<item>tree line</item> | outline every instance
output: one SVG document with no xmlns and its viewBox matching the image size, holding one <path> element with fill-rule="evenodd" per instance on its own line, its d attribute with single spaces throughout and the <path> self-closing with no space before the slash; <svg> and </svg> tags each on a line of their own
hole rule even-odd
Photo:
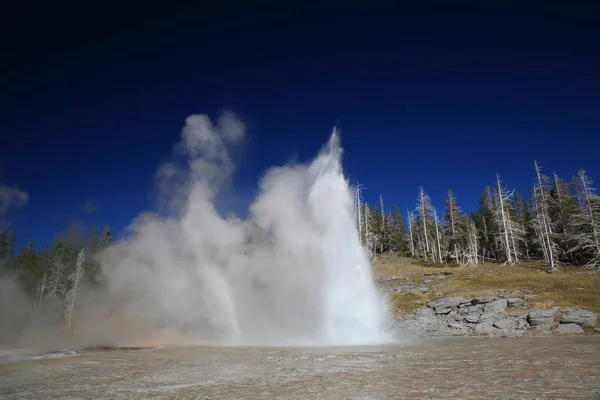
<svg viewBox="0 0 600 400">
<path fill-rule="evenodd" d="M 40 251 L 36 250 L 35 242 L 32 238 L 17 256 L 15 249 L 15 234 L 12 230 L 7 233 L 0 233 L 0 262 L 1 272 L 7 273 L 15 277 L 20 287 L 30 298 L 34 299 L 39 311 L 45 314 L 54 314 L 57 320 L 70 327 L 77 300 L 84 286 L 99 284 L 97 280 L 100 270 L 100 266 L 94 257 L 99 250 L 108 246 L 113 241 L 109 226 L 105 226 L 98 236 L 93 231 L 89 238 L 83 239 L 72 232 L 64 237 L 59 234 L 55 235 L 52 247 L 46 246 Z"/>
<path fill-rule="evenodd" d="M 550 273 L 558 270 L 561 264 L 578 265 L 600 270 L 600 199 L 586 171 L 582 169 L 566 183 L 555 173 L 547 176 L 538 162 L 534 162 L 535 183 L 526 197 L 515 191 L 509 191 L 498 174 L 493 184 L 485 187 L 481 195 L 478 209 L 468 215 L 462 211 L 456 195 L 449 189 L 445 202 L 444 214 L 441 218 L 423 187 L 418 190 L 415 209 L 407 210 L 405 218 L 396 205 L 386 212 L 382 194 L 378 204 L 367 204 L 362 200 L 363 185 L 356 185 L 354 204 L 357 225 L 361 241 L 373 258 L 384 252 L 394 252 L 430 263 L 452 263 L 475 266 L 484 261 L 514 264 L 524 260 L 542 260 L 548 263 Z"/>
</svg>

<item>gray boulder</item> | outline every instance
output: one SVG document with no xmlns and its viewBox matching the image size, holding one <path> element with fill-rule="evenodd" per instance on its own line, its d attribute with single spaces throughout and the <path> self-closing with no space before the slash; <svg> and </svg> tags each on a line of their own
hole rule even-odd
<svg viewBox="0 0 600 400">
<path fill-rule="evenodd" d="M 516 320 L 517 325 L 517 329 L 524 329 L 528 327 L 529 325 L 529 323 L 524 319 L 519 318 L 519 319 Z"/>
<path fill-rule="evenodd" d="M 560 334 L 579 334 L 584 332 L 584 330 L 578 325 L 574 323 L 568 323 L 564 324 L 561 324 L 556 328 L 555 333 Z"/>
<path fill-rule="evenodd" d="M 496 314 L 498 313 L 488 312 L 489 313 L 484 313 L 480 315 L 478 321 L 479 323 L 483 323 L 487 322 L 493 325 L 496 321 L 498 321 L 503 318 L 503 316 Z"/>
<path fill-rule="evenodd" d="M 517 327 L 517 323 L 514 319 L 508 318 L 504 318 L 497 321 L 493 324 L 493 326 L 499 329 L 516 329 Z"/>
<path fill-rule="evenodd" d="M 531 326 L 541 325 L 545 326 L 550 325 L 554 322 L 554 318 L 560 314 L 558 311 L 550 309 L 551 310 L 536 310 L 528 312 L 527 320 Z"/>
<path fill-rule="evenodd" d="M 494 322 L 490 320 L 488 321 L 479 322 L 476 326 L 475 324 L 474 331 L 476 333 L 483 334 L 487 334 L 489 335 L 493 333 L 496 329 L 494 326 Z"/>
<path fill-rule="evenodd" d="M 451 322 L 447 324 L 448 329 L 449 328 L 451 328 L 457 331 L 461 332 L 465 332 L 467 329 L 463 324 L 456 322 Z"/>
<path fill-rule="evenodd" d="M 458 312 L 460 315 L 471 314 L 478 314 L 483 311 L 484 304 L 478 304 L 466 307 L 460 308 L 459 307 Z"/>
<path fill-rule="evenodd" d="M 463 318 L 465 322 L 470 323 L 477 323 L 479 320 L 479 315 L 473 314 L 468 314 Z"/>
<path fill-rule="evenodd" d="M 523 299 L 521 298 L 508 298 L 507 300 L 507 304 L 508 308 L 512 309 L 517 308 L 523 308 L 527 306 L 527 305 Z"/>
<path fill-rule="evenodd" d="M 566 311 L 560 320 L 560 324 L 576 324 L 580 326 L 593 327 L 596 325 L 597 318 L 596 314 L 590 311 L 584 310 L 569 310 L 571 311 Z"/>
<path fill-rule="evenodd" d="M 448 314 L 454 309 L 458 308 L 459 304 L 465 300 L 463 297 L 453 297 L 451 298 L 445 298 L 441 299 L 428 303 L 428 307 L 432 308 L 436 314 Z"/>
<path fill-rule="evenodd" d="M 507 305 L 507 300 L 505 299 L 500 299 L 488 303 L 484 305 L 484 312 L 487 312 L 502 313 L 506 311 Z"/>
</svg>

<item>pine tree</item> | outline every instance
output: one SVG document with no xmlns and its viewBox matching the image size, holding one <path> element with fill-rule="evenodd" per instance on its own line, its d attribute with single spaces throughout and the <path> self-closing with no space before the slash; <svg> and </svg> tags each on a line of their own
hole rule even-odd
<svg viewBox="0 0 600 400">
<path fill-rule="evenodd" d="M 112 236 L 110 228 L 107 224 L 103 229 L 101 233 L 100 240 L 100 244 L 102 248 L 106 248 L 112 241 Z"/>
<path fill-rule="evenodd" d="M 444 232 L 448 245 L 447 251 L 449 251 L 455 261 L 462 264 L 463 262 L 462 257 L 468 240 L 467 225 L 467 221 L 462 214 L 462 209 L 457 205 L 457 200 L 452 190 L 449 190 L 447 199 L 446 200 L 446 211 L 444 217 Z"/>
<path fill-rule="evenodd" d="M 0 268 L 6 266 L 6 264 L 8 260 L 8 243 L 7 236 L 4 232 L 0 232 Z"/>
<path fill-rule="evenodd" d="M 525 232 L 523 243 L 525 250 L 525 258 L 529 260 L 540 255 L 540 253 L 537 241 L 537 236 L 533 221 L 532 213 L 530 207 L 529 202 L 524 199 L 520 193 L 516 192 L 514 193 L 515 200 L 515 208 L 517 212 L 517 220 L 522 226 Z"/>
<path fill-rule="evenodd" d="M 17 259 L 15 264 L 18 271 L 21 284 L 26 293 L 34 294 L 41 271 L 37 253 L 35 249 L 35 242 L 32 238 L 22 250 Z"/>
<path fill-rule="evenodd" d="M 494 233 L 499 231 L 494 213 L 494 199 L 493 192 L 490 186 L 486 186 L 481 196 L 479 204 L 479 210 L 472 218 L 476 223 L 479 232 L 480 244 L 482 254 L 481 255 L 484 260 L 489 259 L 500 261 L 499 242 L 499 236 L 494 234 Z"/>
<path fill-rule="evenodd" d="M 424 191 L 423 187 L 420 187 L 415 211 L 417 214 L 416 222 L 414 227 L 417 238 L 417 242 L 421 251 L 421 255 L 425 260 L 425 261 L 437 259 L 435 242 L 436 228 L 437 230 L 434 220 L 434 210 L 429 195 Z"/>
<path fill-rule="evenodd" d="M 392 211 L 391 218 L 393 230 L 392 240 L 393 246 L 393 250 L 405 256 L 409 253 L 408 233 L 405 222 L 404 217 L 400 212 L 397 206 L 394 206 Z"/>
</svg>

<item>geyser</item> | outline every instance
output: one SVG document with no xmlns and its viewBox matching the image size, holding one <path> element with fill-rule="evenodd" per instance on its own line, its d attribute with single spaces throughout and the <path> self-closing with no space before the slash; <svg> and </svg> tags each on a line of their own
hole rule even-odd
<svg viewBox="0 0 600 400">
<path fill-rule="evenodd" d="M 109 247 L 102 255 L 102 266 L 114 315 L 141 330 L 163 332 L 162 340 L 169 341 L 174 333 L 188 341 L 226 345 L 349 345 L 382 343 L 389 340 L 383 329 L 387 311 L 386 302 L 373 285 L 368 257 L 360 243 L 354 217 L 352 191 L 342 172 L 340 142 L 335 128 L 326 146 L 311 163 L 281 166 L 269 169 L 261 180 L 259 193 L 250 207 L 248 219 L 221 216 L 214 204 L 215 195 L 235 171 L 228 151 L 245 136 L 245 126 L 233 113 L 225 113 L 214 126 L 206 115 L 193 115 L 187 118 L 180 143 L 176 145 L 173 160 L 157 169 L 158 186 L 171 211 L 168 217 L 145 213 L 131 224 L 131 236 Z"/>
</svg>

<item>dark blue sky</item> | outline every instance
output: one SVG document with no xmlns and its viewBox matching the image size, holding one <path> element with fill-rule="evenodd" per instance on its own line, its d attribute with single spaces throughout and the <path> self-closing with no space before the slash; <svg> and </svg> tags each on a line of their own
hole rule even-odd
<svg viewBox="0 0 600 400">
<path fill-rule="evenodd" d="M 26 207 L 8 213 L 21 245 L 31 236 L 41 244 L 50 243 L 54 234 L 76 220 L 88 227 L 110 224 L 117 232 L 151 204 L 152 176 L 158 164 L 169 156 L 187 114 L 208 113 L 215 118 L 223 108 L 238 112 L 249 128 L 249 139 L 238 158 L 239 170 L 231 206 L 237 209 L 252 199 L 258 179 L 267 167 L 294 159 L 307 160 L 317 152 L 338 120 L 341 127 L 347 176 L 366 185 L 366 200 L 374 203 L 381 191 L 387 205 L 398 204 L 402 211 L 414 207 L 418 186 L 423 185 L 441 209 L 447 189 L 452 188 L 467 211 L 476 208 L 481 191 L 500 173 L 507 186 L 526 193 L 534 180 L 533 159 L 567 179 L 582 167 L 600 183 L 600 7 L 567 2 L 514 7 L 505 2 L 421 2 L 417 3 L 369 2 L 370 8 L 353 7 L 351 3 L 266 7 L 231 2 L 186 4 L 173 2 L 161 8 L 144 3 L 104 2 L 98 9 L 80 2 L 41 9 L 25 2 L 2 14 L 0 24 L 2 46 L 0 142 L 0 183 L 21 188 L 31 195 Z"/>
</svg>

